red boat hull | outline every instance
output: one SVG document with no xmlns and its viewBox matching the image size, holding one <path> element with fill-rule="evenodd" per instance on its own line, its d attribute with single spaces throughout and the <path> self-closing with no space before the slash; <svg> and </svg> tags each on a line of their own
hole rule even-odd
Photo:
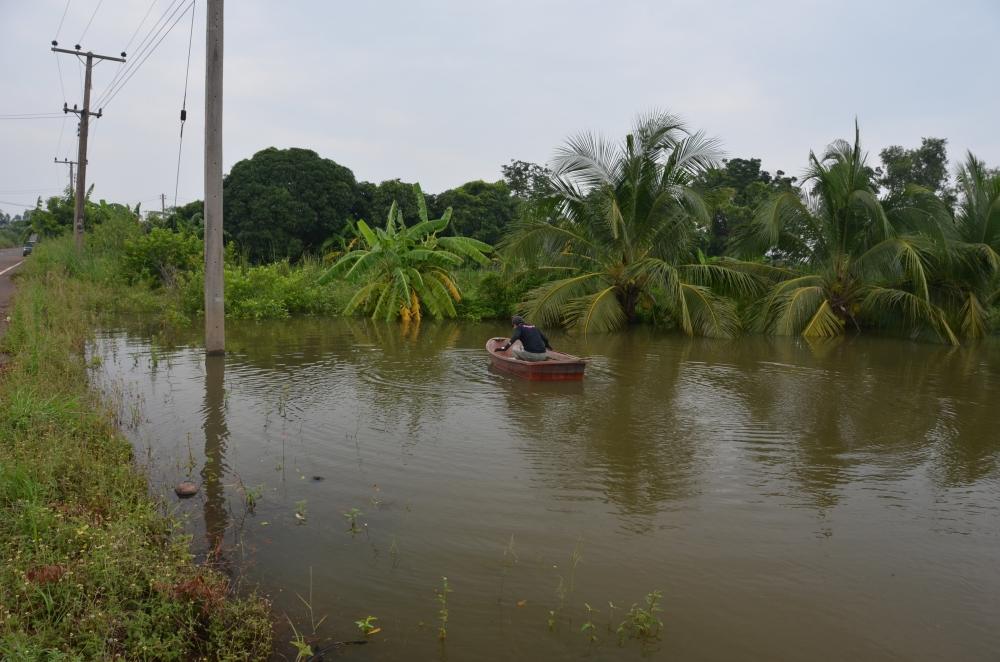
<svg viewBox="0 0 1000 662">
<path fill-rule="evenodd" d="M 574 356 L 558 352 L 549 351 L 550 360 L 534 362 L 517 359 L 510 350 L 498 353 L 495 349 L 507 343 L 507 338 L 491 338 L 486 345 L 486 349 L 490 356 L 492 364 L 496 369 L 533 381 L 578 381 L 583 379 L 586 366 L 586 361 Z"/>
</svg>

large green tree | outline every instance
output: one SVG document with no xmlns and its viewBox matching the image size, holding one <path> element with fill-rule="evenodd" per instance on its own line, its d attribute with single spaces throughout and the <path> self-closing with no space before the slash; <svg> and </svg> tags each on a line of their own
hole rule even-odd
<svg viewBox="0 0 1000 662">
<path fill-rule="evenodd" d="M 518 216 L 518 201 L 511 195 L 511 191 L 504 181 L 492 183 L 481 181 L 473 181 L 441 193 L 436 197 L 433 208 L 441 214 L 445 208 L 452 208 L 451 230 L 456 234 L 473 238 L 489 244 L 496 244 Z"/>
<path fill-rule="evenodd" d="M 225 226 L 228 236 L 255 261 L 264 261 L 288 257 L 295 260 L 305 252 L 318 249 L 328 237 L 340 232 L 355 214 L 359 199 L 358 185 L 351 170 L 319 155 L 314 151 L 300 148 L 280 149 L 270 147 L 234 165 L 224 182 L 224 210 Z"/>
<path fill-rule="evenodd" d="M 921 146 L 912 150 L 896 145 L 887 147 L 880 151 L 880 157 L 882 164 L 878 184 L 886 190 L 889 196 L 898 196 L 904 194 L 908 185 L 917 185 L 935 193 L 950 207 L 955 204 L 955 191 L 951 185 L 948 173 L 947 140 L 942 138 L 926 137 L 921 139 Z"/>
<path fill-rule="evenodd" d="M 370 182 L 360 182 L 359 187 L 360 198 L 356 211 L 356 218 L 365 220 L 370 223 L 387 218 L 388 212 L 394 202 L 397 206 L 406 224 L 413 224 L 419 221 L 419 210 L 412 193 L 415 184 L 404 182 L 397 178 L 383 181 L 377 185 Z M 429 208 L 433 206 L 433 196 L 427 195 Z"/>
<path fill-rule="evenodd" d="M 547 270 L 558 277 L 530 292 L 524 304 L 527 313 L 542 324 L 560 323 L 593 331 L 613 330 L 635 320 L 640 308 L 657 306 L 668 311 L 685 333 L 727 337 L 737 332 L 739 324 L 734 303 L 719 294 L 719 288 L 751 294 L 760 286 L 757 278 L 744 270 L 753 267 L 730 260 L 701 260 L 696 247 L 709 221 L 708 209 L 693 184 L 697 175 L 717 164 L 716 143 L 699 132 L 691 133 L 679 119 L 667 113 L 655 112 L 638 118 L 632 131 L 617 145 L 587 132 L 571 139 L 554 155 L 552 183 L 560 199 L 563 216 L 554 222 L 538 219 L 525 219 L 503 246 L 511 257 L 540 256 Z"/>
<path fill-rule="evenodd" d="M 876 173 L 867 164 L 856 126 L 854 143 L 839 140 L 830 145 L 821 159 L 810 152 L 810 167 L 803 183 L 809 193 L 807 197 L 791 190 L 774 195 L 756 214 L 750 243 L 757 242 L 756 250 L 776 248 L 789 233 L 808 227 L 811 239 L 800 243 L 807 254 L 806 260 L 791 271 L 788 278 L 775 285 L 762 304 L 761 321 L 766 331 L 782 335 L 801 334 L 808 337 L 830 337 L 842 334 L 848 328 L 871 327 L 904 331 L 912 335 L 929 334 L 947 342 L 957 342 L 944 311 L 930 299 L 931 266 L 934 256 L 943 246 L 941 203 L 923 189 L 913 189 L 909 195 L 882 200 L 877 195 Z"/>
<path fill-rule="evenodd" d="M 794 190 L 796 178 L 787 176 L 779 169 L 774 176 L 761 168 L 761 161 L 757 158 L 746 159 L 734 158 L 723 161 L 721 166 L 707 169 L 696 178 L 696 186 L 702 193 L 710 210 L 711 220 L 708 236 L 704 249 L 707 254 L 713 256 L 723 255 L 727 251 L 731 237 L 746 231 L 757 208 L 776 192 Z"/>
</svg>

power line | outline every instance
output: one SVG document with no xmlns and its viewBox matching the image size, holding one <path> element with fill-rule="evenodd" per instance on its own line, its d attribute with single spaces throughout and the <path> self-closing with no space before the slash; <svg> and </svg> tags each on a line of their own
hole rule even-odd
<svg viewBox="0 0 1000 662">
<path fill-rule="evenodd" d="M 163 40 L 183 17 L 187 10 L 193 6 L 193 0 L 181 11 L 184 0 L 180 0 L 180 2 L 167 17 L 167 21 L 162 24 L 158 29 L 151 30 L 150 34 L 154 40 L 159 36 L 159 40 L 147 42 L 144 38 L 144 45 L 140 43 L 140 48 L 130 60 L 130 64 L 123 69 L 120 76 L 104 92 L 99 99 L 99 106 L 107 105 L 110 101 L 134 75 L 142 65 L 152 54 Z M 169 21 L 176 16 L 176 20 L 168 26 Z"/>
<path fill-rule="evenodd" d="M 126 45 L 123 50 L 127 52 L 129 48 L 135 39 L 142 27 L 145 23 L 152 10 L 158 2 L 160 0 L 153 0 L 139 24 Z"/>
<path fill-rule="evenodd" d="M 103 0 L 98 0 L 97 4 L 86 26 L 77 43 L 82 43 L 84 38 L 90 27 L 98 11 L 103 3 Z"/>
<path fill-rule="evenodd" d="M 193 39 L 193 31 L 196 12 L 194 8 L 196 4 L 196 0 L 192 0 L 191 22 L 189 34 L 189 43 L 188 47 L 184 89 L 180 119 L 180 130 L 176 173 L 175 180 L 174 207 L 176 207 L 178 194 L 184 129 L 186 118 L 186 100 L 188 88 L 191 54 Z"/>
<path fill-rule="evenodd" d="M 54 40 L 58 40 L 58 38 L 69 8 L 71 0 L 67 0 L 66 4 L 57 28 L 55 35 Z"/>
<path fill-rule="evenodd" d="M 61 150 L 61 143 L 62 143 L 65 131 L 66 123 L 68 119 L 68 114 L 64 113 L 63 122 L 61 126 L 59 137 L 57 143 L 57 148 L 55 152 L 54 158 L 56 158 Z"/>
<path fill-rule="evenodd" d="M 57 69 L 59 78 L 60 90 L 61 91 L 63 100 L 66 101 L 67 97 L 66 96 L 63 75 L 61 68 L 61 63 L 59 58 L 55 55 L 55 60 L 57 65 Z"/>
<path fill-rule="evenodd" d="M 65 116 L 54 114 L 39 114 L 37 115 L 6 115 L 0 116 L 0 120 L 16 121 L 17 120 L 30 120 L 53 119 L 58 119 Z"/>
<path fill-rule="evenodd" d="M 111 102 L 141 67 L 144 63 L 152 54 L 163 40 L 172 30 L 183 17 L 186 12 L 192 8 L 195 0 L 191 0 L 185 9 L 170 26 L 168 30 L 166 31 L 146 54 L 135 66 L 131 71 L 118 85 L 103 102 L 98 104 L 100 108 L 108 106 Z"/>
<path fill-rule="evenodd" d="M 122 78 L 131 71 L 134 65 L 146 52 L 152 43 L 180 7 L 184 0 L 172 0 L 167 8 L 157 20 L 139 43 L 128 64 L 118 70 L 104 90 L 98 96 L 98 104 L 109 95 L 112 88 L 119 83 Z"/>
</svg>

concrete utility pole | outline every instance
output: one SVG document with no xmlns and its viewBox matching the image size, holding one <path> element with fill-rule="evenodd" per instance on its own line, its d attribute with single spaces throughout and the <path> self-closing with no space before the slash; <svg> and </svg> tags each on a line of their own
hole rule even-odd
<svg viewBox="0 0 1000 662">
<path fill-rule="evenodd" d="M 65 159 L 60 161 L 54 157 L 54 163 L 61 164 L 69 164 L 69 187 L 72 191 L 74 187 L 74 165 L 78 162 Z"/>
<path fill-rule="evenodd" d="M 74 221 L 74 237 L 77 250 L 82 250 L 83 244 L 84 218 L 84 202 L 86 191 L 87 143 L 88 138 L 89 118 L 92 115 L 99 118 L 103 115 L 100 108 L 97 113 L 90 112 L 90 100 L 93 63 L 94 59 L 116 61 L 124 63 L 125 52 L 121 57 L 98 55 L 91 52 L 81 53 L 79 45 L 74 50 L 56 48 L 57 42 L 53 41 L 52 52 L 68 54 L 77 56 L 86 55 L 86 70 L 84 92 L 83 109 L 78 111 L 75 105 L 71 110 L 64 102 L 64 113 L 72 112 L 80 115 L 79 140 L 79 146 L 77 163 L 79 167 L 77 176 Z"/>
<path fill-rule="evenodd" d="M 205 102 L 204 192 L 205 308 L 205 348 L 208 355 L 223 354 L 225 350 L 223 257 L 222 121 L 223 99 L 223 0 L 207 0 Z"/>
<path fill-rule="evenodd" d="M 165 200 L 166 196 L 165 193 L 161 193 L 161 212 L 164 217 L 165 217 Z"/>
</svg>

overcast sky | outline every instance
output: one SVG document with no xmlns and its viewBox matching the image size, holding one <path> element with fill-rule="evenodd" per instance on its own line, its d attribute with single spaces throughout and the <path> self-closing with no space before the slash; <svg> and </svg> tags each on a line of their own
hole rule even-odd
<svg viewBox="0 0 1000 662">
<path fill-rule="evenodd" d="M 871 161 L 886 144 L 918 145 L 922 136 L 947 137 L 953 164 L 969 148 L 993 166 L 1000 164 L 1000 0 L 735 1 L 705 0 L 475 2 L 471 0 L 348 2 L 341 0 L 231 0 L 226 4 L 224 150 L 225 168 L 267 146 L 309 148 L 352 169 L 358 179 L 417 181 L 434 193 L 474 179 L 499 180 L 501 165 L 514 158 L 544 163 L 567 136 L 586 129 L 621 137 L 639 111 L 666 108 L 721 139 L 728 156 L 762 157 L 765 168 L 800 174 L 809 152 L 839 137 L 849 138 L 857 115 Z M 158 208 L 161 192 L 173 200 L 190 12 L 173 29 L 109 104 L 92 128 L 88 180 L 96 185 L 94 197 Z M 64 101 L 82 105 L 82 67 L 74 56 L 50 53 L 67 0 L 0 0 L 0 115 L 59 111 Z M 13 120 L 0 117 L 0 209 L 13 213 L 66 185 L 68 172 L 52 158 L 77 158 L 74 119 Z M 163 12 L 190 0 L 70 0 L 58 38 L 61 46 L 114 55 L 124 49 L 149 9 L 148 17 L 128 50 L 133 53 Z M 178 203 L 201 198 L 205 29 L 205 0 L 197 0 Z M 120 66 L 110 61 L 94 69 L 94 99 L 104 91 Z"/>
</svg>

